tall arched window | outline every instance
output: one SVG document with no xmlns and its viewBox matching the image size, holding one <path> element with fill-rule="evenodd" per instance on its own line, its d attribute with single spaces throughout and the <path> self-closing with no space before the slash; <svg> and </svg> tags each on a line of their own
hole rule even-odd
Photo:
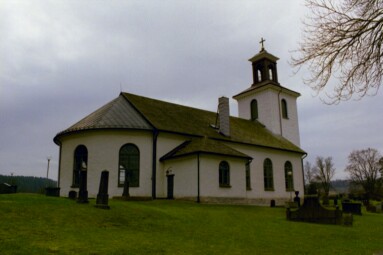
<svg viewBox="0 0 383 255">
<path fill-rule="evenodd" d="M 258 69 L 257 72 L 257 76 L 258 82 L 261 82 L 262 80 L 262 73 L 260 69 Z"/>
<path fill-rule="evenodd" d="M 294 190 L 293 179 L 293 170 L 292 165 L 290 161 L 286 161 L 285 166 L 284 164 L 285 178 L 285 183 L 286 191 L 292 191 Z"/>
<path fill-rule="evenodd" d="M 258 119 L 258 109 L 257 100 L 253 99 L 251 102 L 251 120 L 255 120 Z"/>
<path fill-rule="evenodd" d="M 87 170 L 88 160 L 88 153 L 87 149 L 84 145 L 80 145 L 76 147 L 74 154 L 74 164 L 73 171 L 72 186 L 75 187 L 79 187 L 80 181 L 80 171 L 82 170 L 86 171 Z"/>
<path fill-rule="evenodd" d="M 127 144 L 123 146 L 122 146 L 119 153 L 119 169 L 118 182 L 118 186 L 123 187 L 126 177 L 129 181 L 129 187 L 139 187 L 139 161 L 140 159 L 139 150 L 136 145 L 132 144 Z"/>
<path fill-rule="evenodd" d="M 270 65 L 268 70 L 269 72 L 269 78 L 270 80 L 274 80 L 274 73 L 272 65 L 271 67 Z"/>
<path fill-rule="evenodd" d="M 229 187 L 230 185 L 230 169 L 229 164 L 225 161 L 221 161 L 219 165 L 219 185 L 222 187 Z"/>
<path fill-rule="evenodd" d="M 282 113 L 282 117 L 286 119 L 288 118 L 288 112 L 287 103 L 285 99 L 282 99 L 281 101 Z"/>
<path fill-rule="evenodd" d="M 267 192 L 268 191 L 274 190 L 273 177 L 273 170 L 272 161 L 268 158 L 264 160 L 264 166 L 263 164 L 264 170 L 264 188 Z"/>
</svg>

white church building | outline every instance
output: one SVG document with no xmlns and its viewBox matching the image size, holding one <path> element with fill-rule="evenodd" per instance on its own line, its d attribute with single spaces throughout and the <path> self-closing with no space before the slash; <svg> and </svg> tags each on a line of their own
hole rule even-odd
<svg viewBox="0 0 383 255">
<path fill-rule="evenodd" d="M 306 154 L 300 147 L 300 141 L 296 100 L 300 94 L 284 87 L 278 82 L 276 57 L 263 49 L 250 59 L 253 69 L 253 85 L 233 97 L 238 103 L 238 117 L 229 116 L 229 98 L 223 97 L 218 99 L 218 112 L 211 112 L 123 92 L 115 99 L 55 136 L 53 141 L 60 147 L 59 158 L 59 184 L 61 196 L 68 196 L 70 191 L 79 191 L 79 177 L 81 171 L 86 171 L 88 197 L 97 197 L 101 173 L 104 169 L 109 171 L 108 193 L 109 197 L 122 196 L 125 180 L 129 178 L 129 193 L 131 197 L 144 198 L 165 198 L 184 199 L 202 202 L 259 204 L 270 205 L 272 199 L 277 205 L 283 204 L 290 199 L 295 190 L 303 196 L 304 186 L 302 161 Z"/>
</svg>

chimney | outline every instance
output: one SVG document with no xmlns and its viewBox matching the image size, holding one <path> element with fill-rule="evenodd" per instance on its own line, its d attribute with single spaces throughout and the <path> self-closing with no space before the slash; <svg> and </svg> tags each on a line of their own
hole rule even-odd
<svg viewBox="0 0 383 255">
<path fill-rule="evenodd" d="M 220 97 L 219 100 L 218 110 L 219 116 L 219 132 L 225 136 L 230 136 L 230 115 L 229 102 L 229 98 L 225 97 Z"/>
</svg>

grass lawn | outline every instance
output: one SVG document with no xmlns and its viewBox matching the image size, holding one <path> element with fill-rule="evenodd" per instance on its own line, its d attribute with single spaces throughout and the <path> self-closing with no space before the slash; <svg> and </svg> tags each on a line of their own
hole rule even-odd
<svg viewBox="0 0 383 255">
<path fill-rule="evenodd" d="M 95 200 L 90 200 L 90 204 L 79 204 L 66 198 L 46 197 L 42 195 L 22 194 L 12 194 L 10 195 L 0 195 L 0 254 L 359 254 L 371 254 L 383 252 L 383 214 L 374 214 L 363 211 L 363 216 L 354 216 L 354 225 L 351 227 L 290 222 L 285 219 L 285 209 L 253 206 L 209 205 L 190 202 L 159 200 L 143 202 L 110 200 L 111 210 L 94 208 Z"/>
</svg>

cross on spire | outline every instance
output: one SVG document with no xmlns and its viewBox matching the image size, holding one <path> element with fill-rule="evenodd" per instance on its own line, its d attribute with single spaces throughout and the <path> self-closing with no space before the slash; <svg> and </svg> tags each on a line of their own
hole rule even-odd
<svg viewBox="0 0 383 255">
<path fill-rule="evenodd" d="M 261 46 L 261 51 L 262 51 L 266 50 L 264 48 L 264 43 L 266 40 L 262 37 L 260 42 Z"/>
</svg>

